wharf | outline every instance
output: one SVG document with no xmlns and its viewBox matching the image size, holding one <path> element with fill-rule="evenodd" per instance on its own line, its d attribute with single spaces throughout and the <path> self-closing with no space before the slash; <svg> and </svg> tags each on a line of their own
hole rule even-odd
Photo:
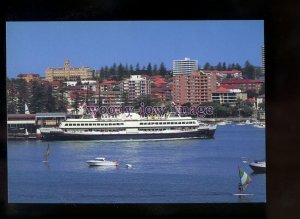
<svg viewBox="0 0 300 219">
<path fill-rule="evenodd" d="M 26 135 L 22 133 L 8 133 L 7 138 L 9 140 L 35 140 L 37 139 L 35 134 L 32 134 Z"/>
</svg>

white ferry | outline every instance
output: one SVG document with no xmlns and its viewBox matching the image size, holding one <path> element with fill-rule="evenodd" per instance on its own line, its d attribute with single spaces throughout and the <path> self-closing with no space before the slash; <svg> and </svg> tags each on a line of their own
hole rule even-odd
<svg viewBox="0 0 300 219">
<path fill-rule="evenodd" d="M 57 140 L 121 140 L 144 139 L 169 139 L 192 138 L 213 138 L 216 129 L 216 125 L 210 125 L 199 122 L 197 120 L 190 117 L 181 117 L 169 115 L 158 117 L 142 117 L 136 113 L 125 114 L 120 114 L 114 117 L 101 115 L 103 116 L 100 118 L 96 118 L 91 115 L 85 115 L 79 119 L 68 119 L 62 122 L 59 126 L 59 128 L 41 128 L 42 139 L 46 141 Z"/>
</svg>

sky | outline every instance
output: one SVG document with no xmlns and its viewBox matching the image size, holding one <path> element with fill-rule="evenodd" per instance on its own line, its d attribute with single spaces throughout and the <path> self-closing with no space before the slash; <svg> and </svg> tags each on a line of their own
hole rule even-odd
<svg viewBox="0 0 300 219">
<path fill-rule="evenodd" d="M 173 60 L 179 60 L 187 57 L 193 60 L 197 60 L 202 68 L 207 61 L 212 65 L 216 65 L 220 62 L 233 63 L 239 63 L 242 67 L 247 60 L 255 66 L 261 66 L 261 48 L 264 44 L 264 22 L 261 20 L 207 21 L 197 20 L 193 21 L 92 21 L 26 22 L 6 22 L 6 53 L 7 77 L 13 78 L 22 73 L 34 73 L 44 77 L 47 67 L 63 67 L 64 60 L 70 60 L 72 68 L 85 66 L 97 70 L 106 65 L 110 67 L 114 64 L 126 64 L 135 66 L 138 62 L 141 68 L 149 63 L 159 65 L 162 61 L 168 69 L 171 70 Z"/>
</svg>

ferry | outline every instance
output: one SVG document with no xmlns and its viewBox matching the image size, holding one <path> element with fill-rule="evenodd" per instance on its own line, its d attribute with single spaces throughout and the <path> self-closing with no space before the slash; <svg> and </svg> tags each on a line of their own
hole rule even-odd
<svg viewBox="0 0 300 219">
<path fill-rule="evenodd" d="M 202 123 L 190 117 L 185 117 L 175 116 L 170 114 L 157 117 L 142 117 L 137 113 L 125 113 L 114 116 L 103 115 L 99 118 L 96 118 L 92 115 L 83 115 L 83 117 L 79 119 L 68 119 L 62 122 L 61 123 L 58 128 L 42 128 L 40 129 L 42 140 L 46 141 L 87 140 L 133 140 L 148 139 L 152 140 L 161 139 L 171 139 L 194 138 L 213 138 L 217 126 L 215 125 Z"/>
</svg>

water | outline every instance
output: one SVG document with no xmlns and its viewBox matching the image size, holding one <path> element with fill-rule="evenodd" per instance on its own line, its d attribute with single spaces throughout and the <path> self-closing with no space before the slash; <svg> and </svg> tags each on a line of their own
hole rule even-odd
<svg viewBox="0 0 300 219">
<path fill-rule="evenodd" d="M 233 203 L 266 202 L 266 174 L 253 174 L 249 166 L 241 161 L 241 156 L 256 159 L 265 159 L 265 130 L 248 125 L 243 126 L 227 125 L 218 127 L 214 139 L 204 140 L 195 139 L 187 140 L 103 142 L 95 141 L 86 141 L 50 142 L 51 150 L 48 163 L 43 163 L 43 156 L 46 150 L 48 142 L 38 141 L 8 141 L 8 203 L 15 203 Z M 252 182 L 246 191 L 254 195 L 242 197 L 234 196 L 233 193 L 237 193 L 237 186 L 239 182 L 238 173 L 238 166 L 242 167 L 252 178 Z M 109 160 L 119 159 L 120 167 L 88 167 L 85 161 L 97 157 L 105 157 Z M 127 163 L 132 164 L 132 168 L 125 167 Z"/>
</svg>

